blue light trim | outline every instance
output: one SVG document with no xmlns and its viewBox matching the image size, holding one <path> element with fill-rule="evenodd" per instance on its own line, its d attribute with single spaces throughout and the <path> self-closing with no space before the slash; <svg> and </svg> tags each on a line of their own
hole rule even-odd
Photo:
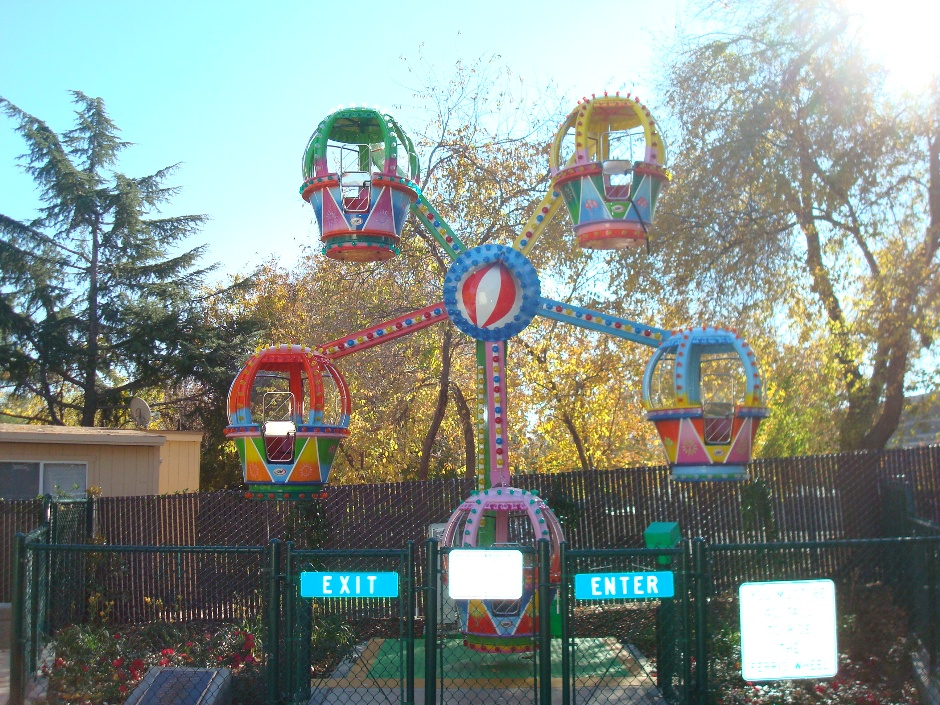
<svg viewBox="0 0 940 705">
<path fill-rule="evenodd" d="M 538 310 L 541 299 L 541 291 L 538 273 L 526 256 L 511 247 L 495 244 L 486 244 L 474 248 L 459 255 L 448 271 L 444 281 L 443 294 L 446 312 L 457 328 L 473 339 L 491 342 L 504 341 L 518 334 L 532 322 Z M 457 304 L 458 286 L 466 275 L 499 260 L 508 268 L 519 285 L 522 299 L 519 311 L 512 319 L 502 325 L 484 328 L 475 324 L 464 315 Z"/>
</svg>

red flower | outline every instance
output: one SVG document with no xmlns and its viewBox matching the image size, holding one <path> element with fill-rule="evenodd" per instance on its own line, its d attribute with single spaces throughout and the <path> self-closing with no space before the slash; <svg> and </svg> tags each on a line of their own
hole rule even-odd
<svg viewBox="0 0 940 705">
<path fill-rule="evenodd" d="M 53 665 L 55 669 L 56 668 L 62 667 L 66 664 L 62 658 L 56 658 Z"/>
<path fill-rule="evenodd" d="M 121 638 L 121 637 L 120 633 L 115 633 L 113 636 L 114 639 L 117 640 Z"/>
<path fill-rule="evenodd" d="M 257 662 L 256 661 L 256 660 L 251 654 L 247 654 L 244 659 L 244 663 L 248 664 Z"/>
<path fill-rule="evenodd" d="M 167 658 L 163 658 L 158 661 L 158 665 L 162 667 L 168 666 L 169 664 L 169 659 Z"/>
<path fill-rule="evenodd" d="M 83 663 L 80 667 L 83 672 L 87 672 L 88 670 L 88 666 L 84 664 Z"/>
<path fill-rule="evenodd" d="M 128 689 L 127 690 L 127 686 L 123 685 L 120 685 L 118 689 L 120 693 L 126 693 Z"/>
<path fill-rule="evenodd" d="M 175 653 L 174 649 L 170 648 L 165 648 L 167 649 L 164 649 L 160 652 L 162 656 L 171 656 L 175 654 Z"/>
<path fill-rule="evenodd" d="M 120 657 L 112 661 L 112 665 L 116 668 L 120 668 L 123 664 L 124 660 L 123 657 Z"/>
<path fill-rule="evenodd" d="M 137 670 L 141 670 L 144 666 L 143 662 L 141 658 L 137 658 L 132 662 L 131 667 Z"/>
</svg>

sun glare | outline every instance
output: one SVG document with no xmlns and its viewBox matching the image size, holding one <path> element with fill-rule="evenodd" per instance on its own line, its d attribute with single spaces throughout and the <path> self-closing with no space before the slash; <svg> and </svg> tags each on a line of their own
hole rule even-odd
<svg viewBox="0 0 940 705">
<path fill-rule="evenodd" d="M 888 83 L 891 88 L 918 92 L 924 89 L 940 72 L 940 43 L 936 39 L 937 28 L 940 24 L 940 5 L 930 0 L 894 0 L 887 2 L 876 0 L 844 0 L 852 18 L 853 24 L 874 59 L 883 64 L 889 72 Z"/>
</svg>

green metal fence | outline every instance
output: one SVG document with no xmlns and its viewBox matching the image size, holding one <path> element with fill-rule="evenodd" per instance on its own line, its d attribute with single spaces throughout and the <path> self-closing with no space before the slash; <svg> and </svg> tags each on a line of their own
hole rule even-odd
<svg viewBox="0 0 940 705">
<path fill-rule="evenodd" d="M 940 537 L 899 537 L 882 539 L 791 543 L 703 545 L 696 570 L 704 577 L 708 608 L 701 613 L 700 633 L 704 636 L 699 663 L 707 664 L 700 674 L 699 702 L 734 703 L 757 697 L 757 702 L 829 702 L 838 695 L 836 702 L 863 702 L 894 703 L 919 702 L 922 693 L 926 702 L 935 702 L 937 638 L 937 569 L 940 562 Z M 837 677 L 748 683 L 740 676 L 743 657 L 740 643 L 739 592 L 742 584 L 775 581 L 803 581 L 829 579 L 835 586 L 839 664 Z"/>
<path fill-rule="evenodd" d="M 675 704 L 692 702 L 693 669 L 691 631 L 693 575 L 689 572 L 687 545 L 674 549 L 564 550 L 560 612 L 565 616 L 560 629 L 560 668 L 563 705 L 606 704 L 612 703 Z M 671 576 L 672 587 L 666 596 L 659 596 L 659 585 L 651 580 L 651 576 Z M 582 580 L 587 593 L 580 596 L 575 584 Z"/>
<path fill-rule="evenodd" d="M 47 524 L 31 534 L 17 537 L 10 691 L 11 705 L 35 701 L 50 703 L 87 702 L 100 703 L 123 702 L 142 679 L 182 669 L 224 669 L 227 680 L 219 685 L 234 693 L 234 703 L 266 703 L 269 654 L 274 646 L 267 636 L 265 614 L 270 605 L 266 598 L 270 547 L 152 547 L 46 543 Z M 190 687 L 205 689 L 206 683 L 195 679 Z"/>
<path fill-rule="evenodd" d="M 287 542 L 284 555 L 284 579 L 278 628 L 280 652 L 273 667 L 278 673 L 277 702 L 294 704 L 338 702 L 411 704 L 415 702 L 415 639 L 414 546 L 410 543 L 402 550 L 319 551 L 296 550 Z M 303 592 L 307 577 L 320 594 L 314 596 Z"/>
<path fill-rule="evenodd" d="M 540 542 L 541 553 L 530 547 L 490 548 L 489 551 L 516 550 L 522 552 L 524 580 L 523 598 L 507 600 L 453 600 L 446 579 L 451 549 L 438 549 L 436 541 L 431 541 L 427 549 L 424 657 L 424 705 L 484 704 L 497 701 L 511 705 L 534 705 L 542 701 L 551 688 L 552 645 L 547 622 L 549 612 L 541 607 L 552 602 L 547 542 Z M 501 640 L 479 635 L 487 629 L 472 629 L 475 622 L 491 618 L 490 625 L 508 635 Z M 468 646 L 468 640 L 473 640 L 474 648 Z"/>
<path fill-rule="evenodd" d="M 86 528 L 84 511 L 76 505 L 49 513 L 50 520 L 68 522 L 69 530 L 47 523 L 15 540 L 11 703 L 121 702 L 142 680 L 176 668 L 225 668 L 230 675 L 235 703 L 330 705 L 351 702 L 426 705 L 497 702 L 524 705 L 604 705 L 623 703 L 711 705 L 749 702 L 933 702 L 940 650 L 940 527 L 918 519 L 896 525 L 912 535 L 875 539 L 736 544 L 686 540 L 674 549 L 562 549 L 561 576 L 552 576 L 547 543 L 524 551 L 527 570 L 535 590 L 529 635 L 513 654 L 466 648 L 467 619 L 444 581 L 447 555 L 432 539 L 422 547 L 348 551 L 302 550 L 277 540 L 259 546 L 111 546 L 93 537 L 72 543 Z M 745 582 L 832 579 L 838 606 L 839 673 L 835 678 L 748 683 L 741 679 L 739 589 Z M 639 594 L 601 594 L 630 580 L 664 573 L 671 575 L 672 595 L 653 594 L 641 578 Z M 377 598 L 357 591 L 354 579 L 379 573 L 395 574 L 398 594 Z M 338 593 L 306 597 L 299 592 L 304 573 L 333 575 Z M 578 575 L 601 592 L 578 593 Z"/>
<path fill-rule="evenodd" d="M 49 578 L 46 557 L 34 551 L 29 551 L 28 547 L 47 542 L 49 533 L 49 525 L 45 523 L 28 534 L 19 534 L 15 537 L 12 570 L 12 582 L 15 598 L 11 607 L 12 639 L 10 661 L 10 680 L 11 702 L 15 705 L 21 702 L 26 689 L 26 675 L 35 672 L 41 646 L 41 637 L 45 632 L 45 621 Z"/>
</svg>

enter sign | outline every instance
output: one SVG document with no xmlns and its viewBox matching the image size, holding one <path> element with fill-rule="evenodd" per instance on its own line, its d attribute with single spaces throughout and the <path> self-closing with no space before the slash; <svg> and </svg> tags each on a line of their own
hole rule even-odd
<svg viewBox="0 0 940 705">
<path fill-rule="evenodd" d="M 575 575 L 575 599 L 641 599 L 670 598 L 674 596 L 674 581 L 672 572 L 657 571 L 657 572 L 619 573 L 592 573 Z"/>
</svg>

